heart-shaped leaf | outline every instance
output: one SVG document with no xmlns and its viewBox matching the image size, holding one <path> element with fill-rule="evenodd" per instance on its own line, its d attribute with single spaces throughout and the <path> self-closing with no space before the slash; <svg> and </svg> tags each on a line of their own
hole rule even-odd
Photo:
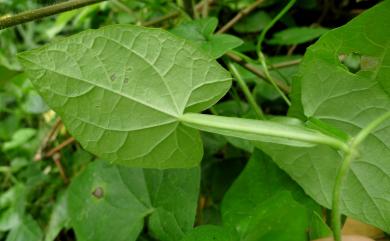
<svg viewBox="0 0 390 241">
<path fill-rule="evenodd" d="M 224 197 L 222 205 L 222 210 L 223 222 L 225 226 L 235 228 L 240 235 L 240 240 L 244 241 L 271 240 L 277 241 L 306 240 L 307 235 L 312 239 L 328 235 L 326 225 L 322 224 L 320 216 L 321 210 L 320 206 L 305 195 L 300 187 L 293 181 L 267 156 L 262 152 L 256 149 L 253 153 L 247 165 L 240 175 L 235 181 Z"/>
<path fill-rule="evenodd" d="M 231 83 L 231 76 L 216 61 L 211 59 L 189 43 L 163 30 L 142 28 L 129 25 L 113 25 L 97 30 L 90 30 L 50 44 L 42 48 L 20 54 L 19 58 L 33 83 L 50 107 L 57 112 L 72 135 L 88 150 L 102 158 L 112 162 L 133 166 L 164 168 L 173 167 L 188 167 L 197 165 L 201 159 L 203 151 L 198 132 L 179 123 L 177 119 L 186 111 L 201 111 L 211 106 L 227 92 Z"/>
<path fill-rule="evenodd" d="M 390 48 L 389 29 L 390 1 L 385 1 L 362 14 L 343 27 L 333 30 L 326 34 L 315 44 L 308 49 L 300 68 L 300 76 L 294 84 L 300 88 L 304 113 L 307 117 L 316 119 L 334 127 L 346 133 L 351 137 L 355 135 L 370 122 L 390 110 Z M 376 226 L 388 232 L 390 231 L 390 120 L 374 131 L 362 144 L 359 149 L 359 156 L 351 163 L 351 169 L 342 189 L 342 213 Z M 298 148 L 262 143 L 261 146 L 278 164 L 284 170 L 303 187 L 308 194 L 321 204 L 331 208 L 332 191 L 335 181 L 336 174 L 342 160 L 341 153 L 327 146 L 318 146 L 310 148 Z M 295 104 L 299 105 L 297 100 Z"/>
<path fill-rule="evenodd" d="M 195 218 L 199 189 L 200 174 L 199 168 L 159 170 L 151 169 L 130 168 L 122 166 L 111 165 L 99 160 L 89 165 L 87 169 L 72 182 L 68 194 L 68 205 L 71 218 L 71 224 L 75 230 L 78 240 L 84 240 L 105 241 L 109 240 L 122 241 L 135 241 L 146 224 L 151 235 L 162 241 L 179 241 L 187 231 L 192 230 Z"/>
</svg>

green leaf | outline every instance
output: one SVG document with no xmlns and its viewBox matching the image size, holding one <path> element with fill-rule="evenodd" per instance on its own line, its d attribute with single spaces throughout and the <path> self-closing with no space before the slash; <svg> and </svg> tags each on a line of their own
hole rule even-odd
<svg viewBox="0 0 390 241">
<path fill-rule="evenodd" d="M 220 57 L 224 54 L 229 50 L 233 49 L 241 45 L 243 42 L 242 40 L 232 35 L 224 34 L 213 34 L 216 28 L 218 23 L 218 19 L 214 18 L 205 18 L 186 22 L 171 30 L 172 33 L 183 38 L 190 40 L 193 44 L 197 46 L 201 49 L 212 58 L 216 59 Z"/>
<path fill-rule="evenodd" d="M 272 18 L 264 11 L 258 11 L 258 12 L 251 14 L 248 16 L 239 21 L 238 23 L 233 26 L 234 30 L 241 33 L 247 33 L 258 32 L 264 29 L 272 20 Z"/>
<path fill-rule="evenodd" d="M 0 231 L 7 231 L 19 225 L 24 215 L 26 203 L 26 189 L 24 185 L 18 184 L 9 189 L 1 194 L 0 199 Z"/>
<path fill-rule="evenodd" d="M 385 1 L 360 15 L 343 27 L 331 31 L 325 35 L 315 44 L 309 48 L 301 65 L 298 82 L 301 86 L 302 104 L 305 116 L 316 119 L 341 131 L 347 133 L 350 137 L 355 135 L 370 122 L 390 110 L 390 67 L 390 44 L 388 36 L 389 25 L 387 20 L 390 13 L 390 1 Z M 390 233 L 390 120 L 375 131 L 359 146 L 359 155 L 351 164 L 351 169 L 344 183 L 342 190 L 341 210 L 344 214 L 378 227 Z M 323 146 L 301 149 L 286 146 L 270 145 L 262 143 L 262 147 L 294 180 L 298 182 L 311 197 L 324 206 L 331 208 L 332 191 L 337 171 L 341 163 L 341 153 L 329 147 Z M 352 53 L 357 53 L 361 55 L 360 71 L 353 73 L 340 61 L 340 56 L 344 56 Z"/>
<path fill-rule="evenodd" d="M 33 137 L 35 136 L 37 131 L 35 129 L 29 128 L 22 128 L 13 134 L 12 139 L 9 141 L 4 143 L 2 149 L 5 151 L 11 150 L 19 147 L 27 142 Z"/>
<path fill-rule="evenodd" d="M 70 219 L 68 210 L 67 197 L 67 193 L 65 192 L 60 194 L 57 201 L 53 208 L 52 212 L 50 216 L 49 223 L 46 230 L 45 237 L 44 241 L 54 241 L 60 232 L 63 228 L 69 228 L 70 226 Z"/>
<path fill-rule="evenodd" d="M 301 44 L 315 39 L 319 37 L 329 31 L 329 30 L 330 29 L 317 27 L 318 28 L 302 27 L 295 27 L 293 28 L 289 28 L 285 30 L 278 32 L 274 34 L 272 39 L 266 42 L 269 44 L 274 45 L 290 45 Z"/>
<path fill-rule="evenodd" d="M 319 223 L 312 220 L 318 219 L 316 212 L 320 212 L 321 208 L 312 201 L 306 197 L 302 190 L 262 152 L 255 150 L 246 167 L 226 194 L 222 204 L 222 209 L 223 221 L 225 226 L 234 227 L 239 233 L 242 241 L 272 240 L 279 241 L 289 241 L 294 236 L 294 240 L 305 240 L 308 234 L 307 229 L 314 233 L 313 227 Z M 326 229 L 326 225 L 319 225 L 315 230 L 322 230 Z M 309 203 L 304 205 L 297 201 L 298 197 L 304 203 Z"/>
<path fill-rule="evenodd" d="M 195 219 L 200 177 L 199 168 L 185 169 L 174 169 L 164 170 L 128 168 L 123 166 L 109 165 L 102 161 L 96 161 L 88 166 L 86 170 L 72 182 L 68 195 L 68 203 L 71 223 L 76 232 L 78 240 L 84 240 L 105 241 L 109 240 L 122 241 L 135 241 L 146 223 L 150 233 L 159 240 L 166 241 L 180 240 L 187 231 L 191 230 Z"/>
<path fill-rule="evenodd" d="M 178 38 L 163 30 L 138 27 L 127 25 L 113 25 L 97 30 L 90 30 L 50 44 L 42 48 L 20 54 L 19 57 L 24 67 L 30 76 L 34 85 L 50 107 L 58 113 L 71 134 L 80 142 L 85 149 L 109 161 L 130 166 L 163 168 L 174 167 L 194 167 L 200 162 L 203 150 L 198 132 L 178 123 L 178 118 L 186 111 L 198 112 L 209 108 L 226 93 L 231 83 L 231 76 L 219 64 L 202 53 L 186 41 Z"/>
<path fill-rule="evenodd" d="M 182 241 L 239 241 L 239 238 L 237 233 L 233 230 L 229 228 L 225 227 L 210 225 L 204 225 L 196 228 L 188 233 Z"/>
<path fill-rule="evenodd" d="M 33 220 L 31 216 L 27 216 L 22 219 L 20 223 L 11 230 L 7 237 L 6 241 L 27 241 L 25 240 L 32 241 L 41 241 L 43 237 L 43 236 L 42 232 L 37 222 Z"/>
</svg>

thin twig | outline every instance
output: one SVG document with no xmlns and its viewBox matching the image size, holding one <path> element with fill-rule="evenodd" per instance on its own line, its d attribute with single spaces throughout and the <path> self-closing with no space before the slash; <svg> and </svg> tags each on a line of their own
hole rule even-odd
<svg viewBox="0 0 390 241">
<path fill-rule="evenodd" d="M 73 1 L 68 1 L 41 8 L 36 9 L 34 10 L 28 11 L 12 16 L 0 18 L 0 29 L 2 29 L 10 27 L 35 20 L 37 20 L 46 17 L 60 13 L 76 9 L 86 6 L 94 4 L 100 2 L 107 1 L 105 0 L 71 0 Z"/>
<path fill-rule="evenodd" d="M 57 146 L 53 148 L 46 153 L 45 157 L 51 157 L 56 153 L 63 149 L 65 147 L 73 143 L 74 141 L 75 143 L 75 138 L 73 137 L 71 137 L 69 138 Z"/>
<path fill-rule="evenodd" d="M 226 53 L 225 55 L 235 62 L 239 64 L 246 69 L 262 79 L 263 79 L 269 83 L 272 84 L 267 77 L 266 74 L 255 66 L 251 64 L 244 61 L 238 56 L 232 53 Z M 274 80 L 276 84 L 283 92 L 287 94 L 291 91 L 289 86 L 282 81 L 278 79 L 274 79 Z M 275 64 L 274 67 L 276 66 Z"/>
<path fill-rule="evenodd" d="M 273 69 L 277 69 L 289 67 L 297 65 L 301 63 L 302 59 L 297 59 L 295 60 L 287 61 L 274 64 L 269 65 L 269 69 L 271 70 Z"/>
<path fill-rule="evenodd" d="M 178 10 L 170 12 L 166 15 L 147 21 L 141 24 L 142 26 L 146 27 L 155 25 L 167 20 L 178 17 L 180 15 L 180 11 L 176 11 Z M 204 6 L 203 5 L 207 3 L 209 4 L 213 3 L 214 0 L 207 0 L 200 3 L 199 3 L 195 6 L 195 10 L 199 12 L 200 11 L 202 10 Z"/>
<path fill-rule="evenodd" d="M 220 34 L 223 33 L 224 33 L 230 29 L 232 27 L 240 20 L 251 12 L 264 2 L 264 0 L 257 0 L 246 8 L 245 8 L 242 10 L 234 17 L 220 29 L 216 32 Z"/>
<path fill-rule="evenodd" d="M 127 13 L 127 14 L 131 15 L 133 14 L 132 10 L 128 7 L 120 0 L 111 0 L 111 3 L 121 10 Z"/>
<path fill-rule="evenodd" d="M 55 153 L 52 157 L 54 162 L 58 169 L 61 177 L 63 180 L 65 184 L 67 184 L 69 180 L 66 174 L 64 167 L 62 166 L 61 159 L 61 155 L 59 153 Z"/>
<path fill-rule="evenodd" d="M 178 11 L 173 11 L 175 12 L 168 13 L 168 14 L 151 20 L 143 23 L 141 25 L 146 27 L 155 25 L 161 22 L 165 21 L 169 19 L 178 17 L 180 14 L 180 12 Z"/>
<path fill-rule="evenodd" d="M 203 0 L 202 5 L 203 3 L 202 16 L 204 18 L 208 17 L 209 13 L 209 0 Z"/>
<path fill-rule="evenodd" d="M 61 125 L 62 123 L 59 117 L 58 119 L 57 117 L 56 121 L 47 134 L 43 139 L 35 155 L 34 156 L 34 160 L 37 161 L 41 160 L 43 155 L 42 155 L 44 150 L 47 148 L 48 143 L 52 141 L 53 137 Z"/>
</svg>

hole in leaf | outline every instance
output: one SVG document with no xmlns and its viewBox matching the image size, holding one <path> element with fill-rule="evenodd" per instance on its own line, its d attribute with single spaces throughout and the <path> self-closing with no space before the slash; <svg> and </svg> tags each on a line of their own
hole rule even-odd
<svg viewBox="0 0 390 241">
<path fill-rule="evenodd" d="M 356 73 L 361 69 L 361 65 L 362 55 L 354 52 L 347 55 L 345 54 L 341 54 L 339 55 L 339 59 L 342 64 L 347 67 L 347 68 L 350 72 L 355 74 Z"/>
<path fill-rule="evenodd" d="M 102 187 L 97 187 L 92 193 L 92 195 L 99 199 L 101 199 L 104 195 L 104 191 Z"/>
</svg>

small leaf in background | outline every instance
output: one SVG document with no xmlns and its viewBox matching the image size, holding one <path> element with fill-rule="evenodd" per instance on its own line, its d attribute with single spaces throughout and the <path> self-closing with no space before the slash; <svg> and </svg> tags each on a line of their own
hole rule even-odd
<svg viewBox="0 0 390 241">
<path fill-rule="evenodd" d="M 290 45 L 301 44 L 306 42 L 311 41 L 319 37 L 329 31 L 329 29 L 325 28 L 315 27 L 317 28 L 301 27 L 294 27 L 275 33 L 272 38 L 266 43 L 273 45 Z"/>
<path fill-rule="evenodd" d="M 28 128 L 23 128 L 18 130 L 13 134 L 13 135 L 11 140 L 7 142 L 4 143 L 2 147 L 3 151 L 8 151 L 17 148 L 21 146 L 27 142 L 33 137 L 36 135 L 37 131 L 36 129 Z"/>
<path fill-rule="evenodd" d="M 312 235 L 311 239 L 318 236 L 313 236 L 315 230 L 312 221 L 316 219 L 316 213 L 321 212 L 321 208 L 305 196 L 300 188 L 261 151 L 255 150 L 246 167 L 233 184 L 225 196 L 222 205 L 223 222 L 225 226 L 234 227 L 239 233 L 242 241 L 272 240 L 277 241 L 306 240 L 307 235 Z M 295 200 L 299 197 L 300 201 L 308 203 L 307 207 Z M 327 230 L 326 226 L 322 225 L 319 230 Z M 308 234 L 307 230 L 312 230 Z"/>
<path fill-rule="evenodd" d="M 122 241 L 135 241 L 146 223 L 151 235 L 159 240 L 166 241 L 179 241 L 187 231 L 191 230 L 194 223 L 200 182 L 199 168 L 162 170 L 129 168 L 121 166 L 109 165 L 103 161 L 96 161 L 89 165 L 86 170 L 73 180 L 68 193 L 68 203 L 72 226 L 75 230 L 78 240 L 84 240 L 105 241 L 109 240 Z"/>
<path fill-rule="evenodd" d="M 44 241 L 54 241 L 62 229 L 66 228 L 70 228 L 70 218 L 68 210 L 67 198 L 67 194 L 68 193 L 64 192 L 59 195 L 59 196 L 51 213 L 48 225 L 46 229 L 45 237 Z"/>
<path fill-rule="evenodd" d="M 34 219 L 30 216 L 25 216 L 18 225 L 13 228 L 8 235 L 6 241 L 42 241 L 43 235 L 42 231 L 39 226 L 37 222 L 33 220 Z"/>
<path fill-rule="evenodd" d="M 230 74 L 215 61 L 184 40 L 160 29 L 149 29 L 128 25 L 112 25 L 96 30 L 87 31 L 37 49 L 18 55 L 34 85 L 50 107 L 60 115 L 62 120 L 69 131 L 82 145 L 85 149 L 108 161 L 136 167 L 152 167 L 156 168 L 191 167 L 198 165 L 202 157 L 203 147 L 197 131 L 179 124 L 178 117 L 187 111 L 197 112 L 207 109 L 225 95 L 231 84 Z"/>
<path fill-rule="evenodd" d="M 234 25 L 234 30 L 241 33 L 247 33 L 258 32 L 264 29 L 272 20 L 272 19 L 268 14 L 267 12 L 263 11 L 258 11 L 247 16 L 240 20 L 238 23 Z"/>
<path fill-rule="evenodd" d="M 24 185 L 20 184 L 12 187 L 5 192 L 1 193 L 0 198 L 0 231 L 4 232 L 10 230 L 19 225 L 23 217 L 26 204 L 26 189 Z"/>
<path fill-rule="evenodd" d="M 176 35 L 189 40 L 201 49 L 212 58 L 216 59 L 220 57 L 228 51 L 237 47 L 241 45 L 244 42 L 240 39 L 232 35 L 224 34 L 213 34 L 217 26 L 218 22 L 217 18 L 205 18 L 186 22 L 185 22 L 171 30 L 172 33 Z"/>
<path fill-rule="evenodd" d="M 63 30 L 70 21 L 74 19 L 76 15 L 78 15 L 82 10 L 80 9 L 62 13 L 58 15 L 55 22 L 52 26 L 52 27 L 46 30 L 46 34 L 50 40 L 51 39 L 55 37 L 55 36 Z"/>
<path fill-rule="evenodd" d="M 205 226 L 200 226 L 189 232 L 182 240 L 183 241 L 238 241 L 240 240 L 238 234 L 234 231 L 236 230 L 225 227 L 209 225 L 203 225 Z"/>
<path fill-rule="evenodd" d="M 23 110 L 28 113 L 33 114 L 41 114 L 49 110 L 49 109 L 45 103 L 40 95 L 35 91 L 29 91 L 26 97 L 26 99 L 22 106 Z"/>
</svg>

